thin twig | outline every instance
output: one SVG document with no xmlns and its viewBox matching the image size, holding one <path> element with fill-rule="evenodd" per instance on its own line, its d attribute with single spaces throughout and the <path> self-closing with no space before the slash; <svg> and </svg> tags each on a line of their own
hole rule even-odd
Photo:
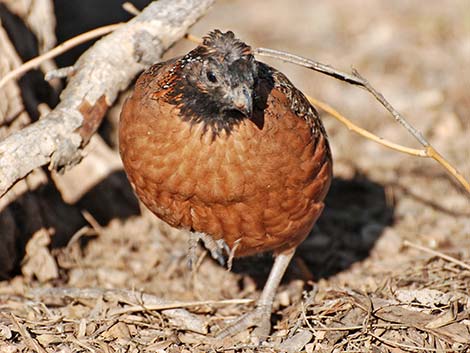
<svg viewBox="0 0 470 353">
<path fill-rule="evenodd" d="M 249 304 L 253 302 L 253 299 L 229 299 L 225 300 L 213 300 L 203 301 L 181 302 L 172 302 L 159 304 L 141 305 L 136 305 L 130 306 L 120 309 L 110 311 L 110 315 L 120 315 L 126 313 L 132 312 L 153 311 L 158 311 L 172 309 L 187 308 L 191 307 L 207 305 L 218 306 L 238 304 Z"/>
<path fill-rule="evenodd" d="M 20 76 L 26 72 L 37 67 L 46 60 L 53 58 L 69 50 L 69 49 L 85 42 L 113 31 L 124 24 L 118 23 L 97 28 L 87 32 L 83 33 L 64 42 L 49 51 L 26 62 L 17 68 L 7 73 L 0 81 L 0 89 L 10 80 Z"/>
<path fill-rule="evenodd" d="M 353 75 L 345 73 L 330 66 L 315 61 L 282 51 L 264 48 L 256 48 L 255 53 L 259 55 L 275 58 L 288 62 L 296 64 L 333 77 L 340 80 L 363 88 L 373 95 L 392 115 L 396 121 L 406 128 L 424 148 L 425 156 L 434 159 L 450 173 L 470 195 L 470 184 L 457 169 L 452 166 L 446 159 L 435 150 L 419 131 L 412 126 L 385 98 L 382 94 L 375 89 L 365 78 L 361 76 L 357 70 L 353 69 Z M 423 156 L 423 152 L 418 150 L 411 149 L 388 142 L 384 142 L 384 140 L 360 128 L 356 127 L 353 130 L 365 137 L 388 147 L 403 152 L 419 156 Z M 333 110 L 336 114 L 331 114 L 351 129 L 353 125 L 349 120 L 346 124 L 347 119 L 343 117 L 339 118 L 340 114 Z"/>
<path fill-rule="evenodd" d="M 437 150 L 435 150 L 433 146 L 430 145 L 426 147 L 426 152 L 429 157 L 435 160 L 445 168 L 450 174 L 454 176 L 465 189 L 469 194 L 470 192 L 470 184 L 457 169 L 450 164 Z"/>
<path fill-rule="evenodd" d="M 315 106 L 319 108 L 332 116 L 338 120 L 346 126 L 350 130 L 355 132 L 364 137 L 384 146 L 394 150 L 415 156 L 420 157 L 427 157 L 426 150 L 422 149 L 416 149 L 407 147 L 391 142 L 372 133 L 367 130 L 360 127 L 356 125 L 333 108 L 327 104 L 312 97 L 306 96 L 309 101 Z"/>
<path fill-rule="evenodd" d="M 44 77 L 45 81 L 52 81 L 50 80 L 55 79 L 59 78 L 59 79 L 68 77 L 72 75 L 75 71 L 75 69 L 73 65 L 56 69 L 48 71 L 45 75 Z"/>
<path fill-rule="evenodd" d="M 364 325 L 353 325 L 355 326 L 334 327 L 315 327 L 314 330 L 323 331 L 348 331 L 359 330 L 364 328 Z M 409 326 L 401 324 L 393 324 L 389 323 L 391 324 L 372 324 L 371 323 L 370 328 L 396 328 L 405 329 L 409 328 Z"/>
<path fill-rule="evenodd" d="M 468 270 L 470 270 L 470 265 L 453 257 L 431 249 L 424 246 L 413 243 L 407 240 L 404 240 L 403 245 L 405 246 L 414 248 L 425 252 L 438 257 L 455 264 L 459 266 Z"/>
<path fill-rule="evenodd" d="M 369 92 L 391 113 L 395 120 L 407 129 L 419 143 L 425 147 L 428 147 L 430 144 L 419 131 L 409 124 L 405 118 L 386 100 L 384 96 L 373 87 L 368 80 L 361 76 L 359 72 L 355 69 L 353 69 L 354 76 L 359 78 L 363 83 L 361 86 L 365 88 Z"/>
<path fill-rule="evenodd" d="M 235 258 L 235 253 L 239 246 L 241 241 L 241 239 L 237 239 L 234 243 L 229 255 L 227 263 L 227 270 L 230 271 L 231 271 L 233 263 L 233 259 Z"/>
<path fill-rule="evenodd" d="M 406 344 L 400 343 L 381 337 L 370 332 L 366 333 L 379 341 L 387 345 L 397 348 L 401 348 L 405 350 L 419 351 L 432 352 L 453 352 L 460 351 L 459 349 L 455 350 L 456 349 L 439 349 L 427 347 L 424 347 L 414 346 Z"/>
<path fill-rule="evenodd" d="M 76 231 L 67 243 L 66 248 L 70 248 L 70 246 L 76 243 L 82 236 L 90 233 L 90 230 L 93 230 L 88 226 L 84 226 L 77 231 Z"/>
<path fill-rule="evenodd" d="M 34 339 L 23 325 L 20 324 L 15 315 L 11 314 L 10 313 L 10 317 L 13 324 L 23 338 L 26 342 L 27 346 L 38 353 L 47 353 L 45 349 L 39 344 L 39 342 Z"/>
<path fill-rule="evenodd" d="M 91 226 L 96 233 L 97 234 L 102 234 L 103 232 L 103 228 L 99 223 L 94 217 L 91 213 L 84 209 L 81 212 L 82 215 L 85 219 Z"/>
<path fill-rule="evenodd" d="M 41 302 L 59 299 L 63 300 L 68 298 L 86 300 L 91 300 L 99 298 L 103 298 L 109 301 L 116 301 L 128 304 L 131 306 L 139 306 L 141 311 L 142 309 L 155 310 L 163 310 L 197 306 L 206 305 L 220 305 L 243 304 L 248 304 L 254 301 L 253 299 L 231 299 L 223 300 L 191 301 L 186 302 L 176 301 L 168 301 L 156 296 L 131 290 L 119 289 L 87 288 L 61 287 L 52 287 L 48 288 L 36 288 L 32 289 L 28 292 L 27 297 Z M 140 301 L 143 304 L 135 304 Z"/>
<path fill-rule="evenodd" d="M 343 72 L 332 67 L 328 65 L 317 62 L 313 60 L 301 57 L 294 54 L 288 53 L 283 51 L 265 48 L 255 48 L 255 54 L 274 58 L 278 59 L 314 70 L 315 71 L 320 72 L 351 84 L 360 86 L 364 86 L 364 82 L 362 81 L 360 77 Z"/>
<path fill-rule="evenodd" d="M 67 337 L 67 341 L 70 342 L 74 343 L 80 347 L 86 349 L 91 352 L 94 353 L 98 352 L 92 347 L 85 342 L 81 340 L 76 338 L 72 335 L 71 335 Z"/>
<path fill-rule="evenodd" d="M 187 33 L 184 38 L 194 43 L 199 45 L 202 44 L 202 39 L 189 33 Z"/>
<path fill-rule="evenodd" d="M 367 79 L 360 75 L 358 71 L 354 68 L 352 75 L 336 69 L 328 65 L 323 64 L 313 60 L 282 51 L 265 48 L 258 48 L 254 51 L 260 55 L 280 59 L 292 63 L 320 72 L 351 84 L 356 85 L 365 89 L 371 93 L 392 115 L 395 119 L 397 121 L 401 124 L 425 147 L 429 146 L 429 144 L 419 131 L 410 125 L 406 120 L 385 98 L 385 97 L 372 86 Z"/>
<path fill-rule="evenodd" d="M 122 8 L 130 14 L 136 16 L 140 14 L 141 12 L 140 10 L 135 7 L 135 5 L 130 2 L 125 2 L 122 6 Z"/>
</svg>

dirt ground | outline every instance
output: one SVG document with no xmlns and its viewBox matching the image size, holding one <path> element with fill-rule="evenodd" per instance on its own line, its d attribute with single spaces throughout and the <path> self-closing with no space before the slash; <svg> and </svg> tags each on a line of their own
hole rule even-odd
<svg viewBox="0 0 470 353">
<path fill-rule="evenodd" d="M 62 176 L 46 174 L 47 183 L 30 195 L 24 193 L 13 207 L 14 221 L 41 214 L 49 228 L 34 229 L 34 235 L 25 247 L 25 258 L 0 281 L 0 352 L 9 352 L 433 352 L 470 352 L 470 199 L 435 161 L 398 153 L 357 136 L 328 115 L 323 115 L 334 156 L 334 178 L 324 212 L 308 239 L 300 247 L 277 294 L 272 319 L 272 337 L 260 343 L 246 332 L 222 342 L 211 338 L 225 323 L 252 308 L 269 272 L 273 260 L 269 254 L 235 261 L 232 271 L 225 270 L 200 247 L 198 264 L 192 273 L 187 267 L 188 234 L 170 228 L 137 204 L 123 173 L 116 147 L 116 124 L 120 107 L 116 106 L 86 151 L 87 156 L 79 166 Z M 470 180 L 470 3 L 466 0 L 380 2 L 369 0 L 291 1 L 233 1 L 219 1 L 208 15 L 195 25 L 191 33 L 200 36 L 215 28 L 230 29 L 252 46 L 281 49 L 326 63 L 343 70 L 358 69 L 466 178 Z M 421 148 L 393 118 L 364 91 L 293 65 L 259 58 L 282 70 L 304 92 L 331 105 L 357 124 L 386 139 L 412 147 Z M 187 41 L 176 44 L 166 56 L 183 53 L 193 45 Z M 24 211 L 34 196 L 38 206 L 32 211 Z"/>
</svg>

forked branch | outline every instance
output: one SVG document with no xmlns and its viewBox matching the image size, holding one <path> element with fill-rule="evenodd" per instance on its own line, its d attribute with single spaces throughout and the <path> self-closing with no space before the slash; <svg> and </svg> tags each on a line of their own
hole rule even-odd
<svg viewBox="0 0 470 353">
<path fill-rule="evenodd" d="M 331 115 L 344 124 L 350 129 L 365 137 L 383 145 L 398 151 L 416 156 L 431 158 L 435 160 L 447 170 L 460 184 L 470 195 L 470 184 L 456 168 L 454 167 L 440 154 L 434 148 L 417 129 L 412 126 L 385 98 L 382 94 L 373 87 L 357 70 L 353 70 L 352 74 L 345 73 L 330 66 L 315 61 L 282 51 L 264 48 L 258 48 L 254 51 L 259 55 L 266 56 L 278 59 L 314 70 L 351 84 L 356 85 L 366 90 L 370 93 L 389 111 L 396 121 L 406 128 L 410 133 L 424 148 L 420 150 L 408 148 L 388 141 L 377 136 L 355 125 L 331 107 L 324 103 L 309 97 L 310 102 Z"/>
</svg>

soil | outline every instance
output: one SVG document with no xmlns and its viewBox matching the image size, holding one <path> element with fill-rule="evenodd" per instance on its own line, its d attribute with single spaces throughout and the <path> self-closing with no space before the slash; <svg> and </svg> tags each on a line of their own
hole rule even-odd
<svg viewBox="0 0 470 353">
<path fill-rule="evenodd" d="M 326 114 L 322 114 L 334 155 L 334 178 L 322 216 L 307 239 L 301 244 L 276 296 L 272 321 L 272 336 L 261 342 L 246 332 L 221 342 L 210 338 L 228 321 L 249 310 L 262 289 L 273 261 L 270 254 L 235 260 L 231 272 L 217 263 L 201 246 L 198 250 L 199 262 L 191 272 L 187 265 L 188 234 L 169 227 L 139 205 L 123 173 L 116 147 L 116 124 L 121 102 L 111 112 L 100 132 L 87 147 L 87 156 L 81 164 L 63 176 L 47 174 L 47 184 L 15 201 L 14 220 L 29 215 L 23 209 L 33 197 L 41 205 L 36 212 L 48 220 L 48 227 L 31 227 L 32 238 L 21 247 L 26 252 L 21 264 L 0 283 L 0 352 L 348 352 L 469 352 L 470 344 L 470 198 L 434 160 L 401 154 L 358 136 Z M 192 34 L 200 36 L 215 28 L 231 30 L 252 46 L 286 50 L 349 71 L 354 66 L 466 177 L 470 179 L 470 8 L 467 0 L 381 2 L 366 0 L 316 2 L 303 0 L 293 2 L 236 0 L 218 2 L 210 12 L 193 27 Z M 363 90 L 296 66 L 259 57 L 283 71 L 304 92 L 331 105 L 360 126 L 381 137 L 413 148 L 422 148 L 369 94 Z M 194 44 L 184 41 L 174 46 L 165 56 L 170 57 L 187 51 Z"/>
</svg>

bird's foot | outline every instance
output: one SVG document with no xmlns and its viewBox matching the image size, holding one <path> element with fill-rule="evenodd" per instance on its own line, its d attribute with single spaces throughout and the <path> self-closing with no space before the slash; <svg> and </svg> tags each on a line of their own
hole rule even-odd
<svg viewBox="0 0 470 353">
<path fill-rule="evenodd" d="M 233 336 L 249 328 L 254 327 L 254 329 L 250 335 L 259 339 L 264 340 L 268 337 L 271 329 L 271 306 L 262 305 L 258 305 L 254 310 L 243 315 L 217 333 L 216 339 L 222 339 Z"/>
<path fill-rule="evenodd" d="M 294 254 L 293 249 L 292 251 L 281 253 L 277 255 L 273 266 L 271 270 L 270 274 L 254 310 L 242 316 L 233 323 L 219 332 L 216 337 L 218 339 L 222 339 L 234 335 L 251 327 L 255 327 L 254 331 L 251 334 L 252 337 L 256 337 L 261 340 L 265 340 L 269 335 L 271 327 L 270 322 L 272 309 L 275 293 L 288 265 Z"/>
<path fill-rule="evenodd" d="M 230 249 L 223 239 L 214 240 L 211 236 L 204 233 L 194 232 L 190 232 L 189 249 L 188 259 L 190 269 L 196 262 L 196 249 L 198 241 L 202 239 L 204 246 L 210 253 L 213 259 L 219 262 L 223 267 L 226 262 L 226 258 L 230 252 Z"/>
</svg>

